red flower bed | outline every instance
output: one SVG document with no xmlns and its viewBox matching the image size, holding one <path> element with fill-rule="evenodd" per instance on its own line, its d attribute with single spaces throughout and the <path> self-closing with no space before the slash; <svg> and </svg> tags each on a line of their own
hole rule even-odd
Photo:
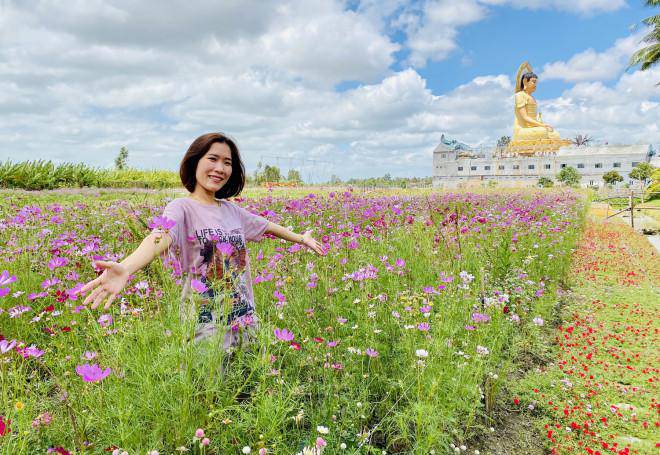
<svg viewBox="0 0 660 455">
<path fill-rule="evenodd" d="M 564 309 L 563 324 L 555 330 L 554 360 L 540 375 L 525 379 L 524 398 L 515 399 L 517 407 L 541 412 L 548 444 L 553 454 L 575 453 L 598 454 L 637 454 L 654 453 L 660 445 L 658 434 L 660 406 L 657 395 L 659 376 L 657 348 L 660 329 L 660 307 L 655 286 L 660 280 L 660 265 L 657 254 L 646 240 L 622 225 L 589 223 L 575 258 L 571 275 L 574 279 L 572 304 Z"/>
</svg>

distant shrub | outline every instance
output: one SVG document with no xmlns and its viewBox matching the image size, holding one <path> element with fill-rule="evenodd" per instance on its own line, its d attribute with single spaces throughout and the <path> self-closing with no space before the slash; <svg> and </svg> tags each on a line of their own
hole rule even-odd
<svg viewBox="0 0 660 455">
<path fill-rule="evenodd" d="M 10 188 L 30 190 L 45 190 L 61 188 L 101 187 L 118 188 L 131 188 L 136 187 L 158 189 L 177 187 L 181 185 L 179 177 L 176 172 L 164 170 L 141 170 L 128 168 L 120 169 L 109 169 L 93 168 L 81 163 L 69 163 L 55 164 L 51 161 L 38 160 L 15 163 L 10 161 L 0 162 L 0 188 Z"/>
</svg>

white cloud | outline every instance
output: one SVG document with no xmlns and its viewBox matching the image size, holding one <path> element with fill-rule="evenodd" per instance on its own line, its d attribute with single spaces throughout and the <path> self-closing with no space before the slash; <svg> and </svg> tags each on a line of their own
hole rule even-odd
<svg viewBox="0 0 660 455">
<path fill-rule="evenodd" d="M 456 38 L 459 27 L 481 20 L 486 15 L 486 9 L 482 7 L 474 0 L 464 0 L 459 2 L 451 0 L 430 0 L 425 3 L 416 23 L 409 18 L 407 23 L 408 35 L 407 45 L 411 52 L 409 58 L 410 63 L 417 67 L 423 67 L 428 59 L 435 61 L 442 60 L 457 48 Z"/>
<path fill-rule="evenodd" d="M 543 79 L 559 79 L 570 82 L 601 80 L 608 80 L 616 78 L 626 66 L 631 55 L 642 46 L 641 42 L 644 32 L 616 40 L 613 46 L 600 53 L 592 49 L 588 49 L 573 56 L 567 61 L 559 61 L 546 64 L 540 76 Z"/>
<path fill-rule="evenodd" d="M 487 17 L 490 11 L 489 7 L 498 6 L 510 6 L 523 9 L 553 9 L 582 14 L 591 14 L 618 10 L 626 5 L 625 0 L 459 0 L 425 0 L 419 5 L 409 5 L 401 10 L 399 17 L 391 23 L 405 32 L 407 37 L 406 46 L 410 49 L 409 63 L 416 67 L 424 67 L 428 60 L 435 61 L 441 61 L 459 48 L 457 40 L 459 28 L 479 21 Z M 385 11 L 392 11 L 391 7 Z"/>
<path fill-rule="evenodd" d="M 514 7 L 532 9 L 554 9 L 571 12 L 585 14 L 591 14 L 599 12 L 606 12 L 615 11 L 627 5 L 625 0 L 479 0 L 481 3 L 491 5 L 502 5 L 509 4 Z"/>
<path fill-rule="evenodd" d="M 480 20 L 488 11 L 484 1 L 409 3 L 396 0 L 362 2 L 355 11 L 344 10 L 339 2 L 328 0 L 290 0 L 286 2 L 261 2 L 240 9 L 238 2 L 199 2 L 191 13 L 182 1 L 173 3 L 173 14 L 161 11 L 146 2 L 119 1 L 63 3 L 42 1 L 28 10 L 7 1 L 0 22 L 0 159 L 52 159 L 62 161 L 82 161 L 95 166 L 109 166 L 121 145 L 128 145 L 130 165 L 175 169 L 188 144 L 201 133 L 220 130 L 235 136 L 242 148 L 248 169 L 253 169 L 262 156 L 284 156 L 275 165 L 300 167 L 304 178 L 327 179 L 332 172 L 342 177 L 378 175 L 430 175 L 430 155 L 443 133 L 472 144 L 492 144 L 502 135 L 512 133 L 512 81 L 505 75 L 482 75 L 444 94 L 434 94 L 415 68 L 391 69 L 399 45 L 386 34 L 394 30 L 410 33 L 411 59 L 421 64 L 429 58 L 441 58 L 453 50 L 458 26 Z M 566 136 L 577 132 L 612 141 L 658 141 L 658 111 L 656 71 L 624 74 L 610 88 L 597 80 L 584 80 L 555 99 L 543 99 L 543 82 L 538 92 L 544 117 Z M 341 92 L 334 89 L 335 84 L 349 79 L 361 85 Z M 154 9 L 153 28 L 149 15 L 149 9 Z M 618 41 L 612 48 L 624 48 Z M 248 10 L 254 17 L 243 17 Z"/>
</svg>

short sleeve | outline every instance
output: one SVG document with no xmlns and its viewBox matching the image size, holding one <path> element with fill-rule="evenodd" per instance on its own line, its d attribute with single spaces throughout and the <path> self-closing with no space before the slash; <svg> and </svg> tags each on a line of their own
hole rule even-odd
<svg viewBox="0 0 660 455">
<path fill-rule="evenodd" d="M 166 218 L 160 223 L 160 226 L 157 226 L 151 231 L 155 233 L 162 233 L 167 232 L 172 239 L 172 245 L 177 246 L 181 246 L 181 240 L 185 238 L 184 227 L 184 219 L 185 217 L 183 205 L 179 200 L 174 200 L 167 204 L 163 211 L 162 218 Z M 170 227 L 170 226 L 173 221 L 174 225 Z"/>
<path fill-rule="evenodd" d="M 518 109 L 525 106 L 528 102 L 527 97 L 524 91 L 520 91 L 516 93 L 515 98 L 515 105 L 516 109 Z"/>
<path fill-rule="evenodd" d="M 232 204 L 236 210 L 240 219 L 246 241 L 251 241 L 255 242 L 261 240 L 264 234 L 268 224 L 268 220 L 261 216 L 253 214 L 247 210 L 234 204 Z"/>
</svg>

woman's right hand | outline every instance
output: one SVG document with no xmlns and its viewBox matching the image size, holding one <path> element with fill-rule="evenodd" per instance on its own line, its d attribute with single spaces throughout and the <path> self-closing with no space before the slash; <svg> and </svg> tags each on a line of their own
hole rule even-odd
<svg viewBox="0 0 660 455">
<path fill-rule="evenodd" d="M 103 301 L 107 299 L 103 309 L 108 309 L 112 303 L 123 289 L 128 281 L 129 273 L 125 266 L 119 263 L 111 261 L 95 261 L 96 266 L 104 269 L 101 275 L 95 279 L 87 283 L 81 290 L 82 293 L 90 292 L 83 302 L 83 306 L 93 301 L 91 308 L 96 309 Z"/>
</svg>

